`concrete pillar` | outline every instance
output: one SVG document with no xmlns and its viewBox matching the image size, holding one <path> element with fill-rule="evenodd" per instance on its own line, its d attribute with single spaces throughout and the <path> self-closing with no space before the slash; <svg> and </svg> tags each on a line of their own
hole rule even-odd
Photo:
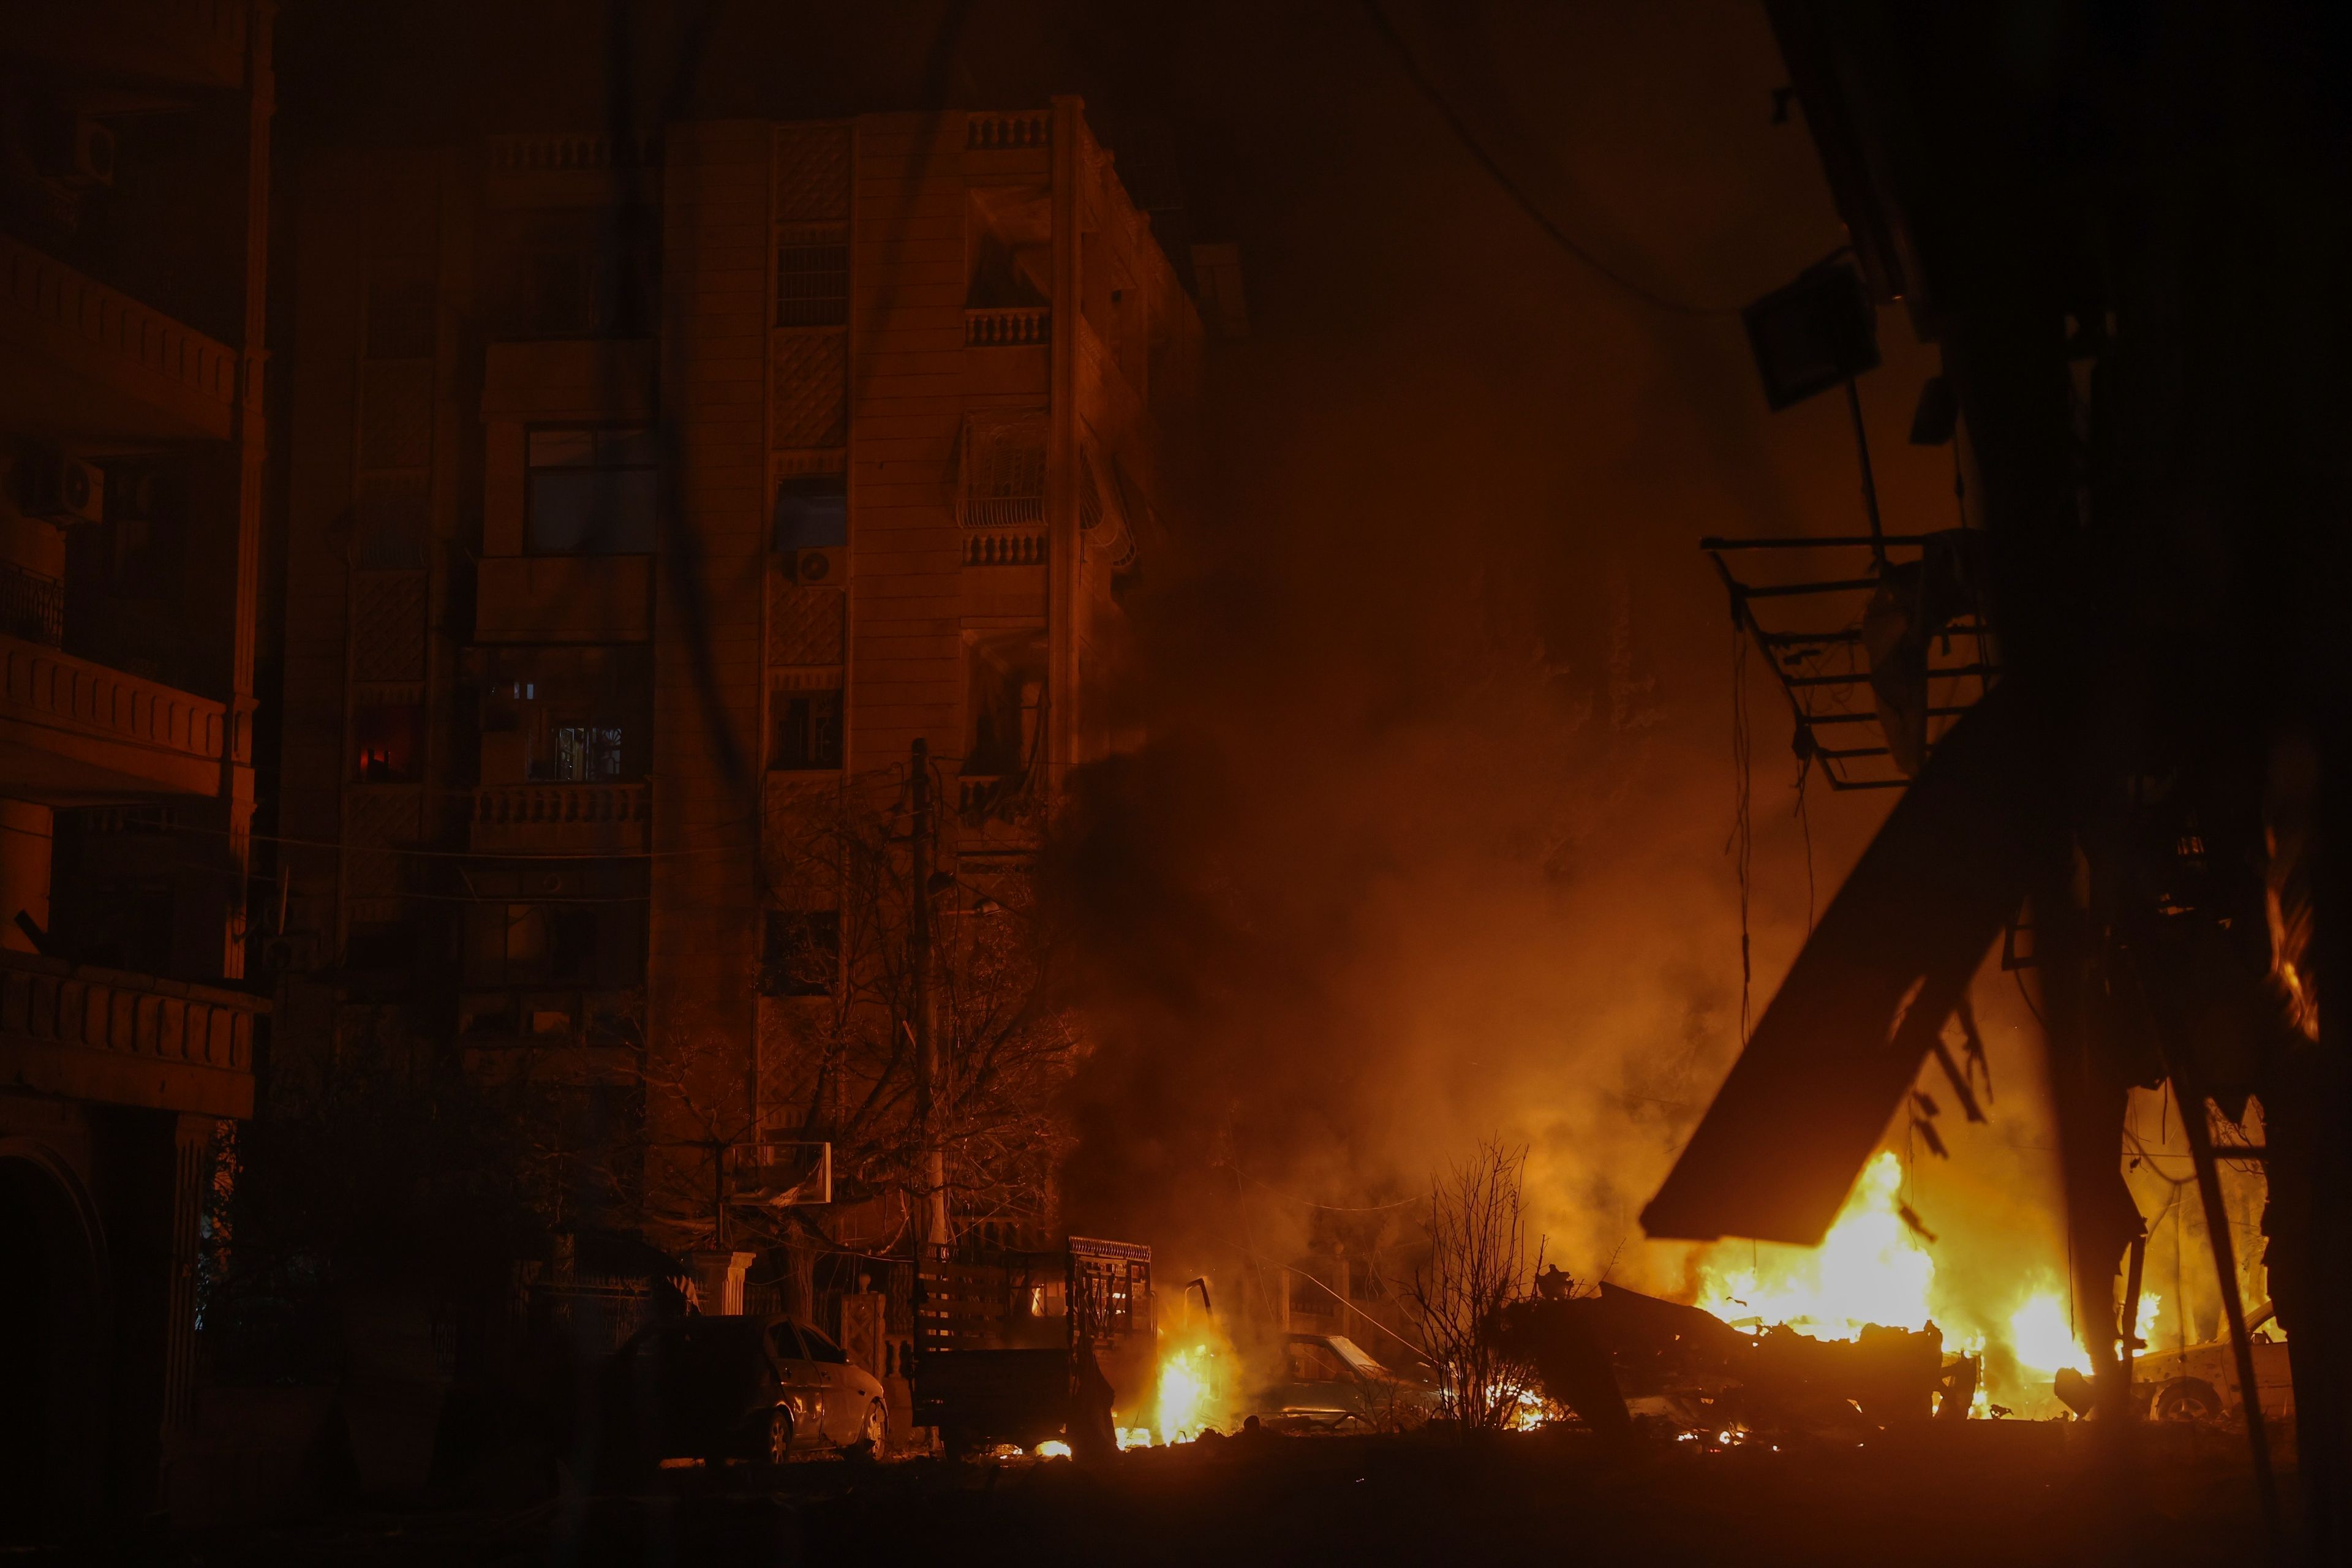
<svg viewBox="0 0 2352 1568">
<path fill-rule="evenodd" d="M 703 1315 L 742 1315 L 744 1310 L 746 1275 L 757 1254 L 745 1251 L 709 1251 L 691 1254 L 694 1279 Z"/>
<path fill-rule="evenodd" d="M 46 932 L 50 923 L 50 882 L 54 814 L 49 807 L 15 800 L 0 800 L 0 949 L 21 952 L 35 952 L 32 942 L 15 921 L 20 910 Z"/>
</svg>

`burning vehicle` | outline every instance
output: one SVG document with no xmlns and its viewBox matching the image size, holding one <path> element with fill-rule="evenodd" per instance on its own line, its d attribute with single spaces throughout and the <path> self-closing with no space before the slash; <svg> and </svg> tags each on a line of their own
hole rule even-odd
<svg viewBox="0 0 2352 1568">
<path fill-rule="evenodd" d="M 1438 1412 L 1443 1393 L 1433 1381 L 1384 1365 L 1346 1334 L 1289 1333 L 1278 1349 L 1279 1381 L 1263 1387 L 1246 1400 L 1247 1410 L 1276 1429 L 1304 1431 L 1369 1430 L 1415 1425 Z"/>
<path fill-rule="evenodd" d="M 2133 1402 L 2136 1408 L 2158 1420 L 2243 1421 L 2231 1343 L 2226 1338 L 2169 1350 L 2143 1352 L 2133 1361 Z M 2248 1328 L 2259 1409 L 2265 1420 L 2291 1421 L 2294 1411 L 2294 1388 L 2286 1343 L 2277 1333 L 2274 1307 L 2267 1304 L 2249 1318 Z"/>
<path fill-rule="evenodd" d="M 913 1401 L 917 1423 L 936 1428 L 947 1451 L 956 1456 L 1009 1444 L 1033 1453 L 1047 1443 L 1062 1443 L 1079 1455 L 1115 1447 L 1114 1406 L 1139 1399 L 1153 1381 L 1156 1353 L 1150 1247 L 1074 1236 L 1060 1249 L 970 1248 L 925 1265 L 918 1317 Z"/>
</svg>

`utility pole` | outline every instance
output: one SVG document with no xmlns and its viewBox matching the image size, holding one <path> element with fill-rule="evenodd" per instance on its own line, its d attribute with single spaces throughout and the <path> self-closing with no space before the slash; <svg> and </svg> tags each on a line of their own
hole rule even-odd
<svg viewBox="0 0 2352 1568">
<path fill-rule="evenodd" d="M 930 890 L 933 811 L 927 742 L 919 736 L 911 745 L 911 889 L 909 934 L 912 984 L 911 1026 L 916 1045 L 919 1141 L 926 1195 L 919 1240 L 926 1248 L 944 1248 L 950 1242 L 944 1177 L 944 1160 L 939 1134 L 937 1101 L 940 1072 L 932 982 L 933 949 Z"/>
</svg>

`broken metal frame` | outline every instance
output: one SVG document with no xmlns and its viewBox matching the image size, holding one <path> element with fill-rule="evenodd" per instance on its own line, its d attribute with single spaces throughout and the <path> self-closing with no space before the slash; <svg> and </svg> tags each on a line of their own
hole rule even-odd
<svg viewBox="0 0 2352 1568">
<path fill-rule="evenodd" d="M 1815 731 L 1827 726 L 1880 722 L 1876 710 L 1815 709 L 1811 693 L 1870 687 L 1868 668 L 1825 673 L 1809 668 L 1805 661 L 1816 651 L 1840 646 L 1859 646 L 1863 636 L 1857 625 L 1817 631 L 1769 631 L 1757 617 L 1751 601 L 1874 592 L 1882 582 L 1879 575 L 1783 584 L 1748 584 L 1733 573 L 1723 555 L 1733 551 L 1869 550 L 1874 565 L 1884 565 L 1889 549 L 1923 549 L 1931 534 L 1886 535 L 1874 531 L 1869 535 L 1737 539 L 1709 536 L 1698 542 L 1726 586 L 1735 621 L 1764 656 L 1787 698 L 1795 729 L 1793 742 L 1800 756 L 1819 762 L 1822 773 L 1834 791 L 1906 788 L 1908 776 L 1864 774 L 1853 764 L 1867 759 L 1892 757 L 1887 744 L 1843 747 L 1823 745 Z M 1982 650 L 1988 629 L 1980 614 L 1969 624 L 1945 628 L 1944 635 L 1975 636 L 1980 649 L 1976 662 L 1927 668 L 1928 680 L 1975 679 L 1979 698 L 2000 669 Z M 1948 722 L 1967 710 L 1968 703 L 1929 706 L 1927 717 Z"/>
</svg>

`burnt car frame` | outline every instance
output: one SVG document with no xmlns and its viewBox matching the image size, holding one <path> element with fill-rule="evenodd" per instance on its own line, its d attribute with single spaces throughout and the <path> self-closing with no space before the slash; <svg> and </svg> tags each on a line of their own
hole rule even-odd
<svg viewBox="0 0 2352 1568">
<path fill-rule="evenodd" d="M 1413 1424 L 1436 1413 L 1442 1399 L 1441 1390 L 1383 1364 L 1346 1335 L 1295 1332 L 1286 1335 L 1276 1348 L 1282 1370 L 1281 1380 L 1261 1388 L 1247 1403 L 1263 1425 L 1304 1431 L 1366 1430 Z"/>
</svg>

